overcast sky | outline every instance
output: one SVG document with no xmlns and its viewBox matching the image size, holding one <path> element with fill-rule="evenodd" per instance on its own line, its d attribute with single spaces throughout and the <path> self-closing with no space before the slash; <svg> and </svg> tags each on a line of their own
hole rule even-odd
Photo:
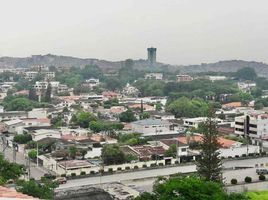
<svg viewBox="0 0 268 200">
<path fill-rule="evenodd" d="M 85 58 L 96 58 L 110 60 L 123 60 L 127 58 L 146 58 L 146 48 L 150 46 L 157 47 L 157 61 L 174 64 L 195 64 L 213 62 L 230 59 L 238 59 L 262 61 L 268 63 L 268 0 L 262 0 L 0 0 L 0 56 L 18 56 L 22 57 L 37 54 L 45 54 L 50 53 L 60 55 L 67 55 Z"/>
</svg>

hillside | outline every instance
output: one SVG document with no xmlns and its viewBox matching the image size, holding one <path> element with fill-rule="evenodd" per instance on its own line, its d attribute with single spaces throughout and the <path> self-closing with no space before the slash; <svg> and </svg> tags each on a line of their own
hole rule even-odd
<svg viewBox="0 0 268 200">
<path fill-rule="evenodd" d="M 60 56 L 48 54 L 46 55 L 34 55 L 30 57 L 21 58 L 11 57 L 0 57 L 0 68 L 12 68 L 21 67 L 26 68 L 35 65 L 53 66 L 60 67 L 64 66 L 69 67 L 75 66 L 76 67 L 81 67 L 90 64 L 96 64 L 105 71 L 118 71 L 121 67 L 124 61 L 119 61 L 115 62 L 109 61 L 90 58 L 84 59 L 74 57 L 66 56 Z M 229 61 L 220 61 L 215 63 L 203 64 L 199 65 L 179 66 L 171 65 L 160 63 L 156 64 L 157 68 L 172 70 L 177 70 L 179 69 L 181 73 L 190 73 L 190 74 L 209 71 L 214 72 L 234 72 L 244 67 L 250 67 L 255 69 L 259 76 L 268 77 L 268 65 L 264 63 L 252 61 L 234 60 Z M 138 69 L 150 69 L 146 60 L 139 59 L 141 60 L 135 60 L 135 67 Z"/>
<path fill-rule="evenodd" d="M 215 72 L 235 72 L 239 69 L 243 68 L 244 67 L 250 67 L 255 69 L 256 73 L 260 76 L 268 77 L 268 65 L 264 63 L 260 62 L 251 61 L 235 60 L 231 60 L 229 61 L 221 61 L 214 63 L 207 64 L 195 65 L 183 66 L 179 67 L 181 72 L 184 73 L 189 73 L 208 72 L 208 71 Z"/>
</svg>

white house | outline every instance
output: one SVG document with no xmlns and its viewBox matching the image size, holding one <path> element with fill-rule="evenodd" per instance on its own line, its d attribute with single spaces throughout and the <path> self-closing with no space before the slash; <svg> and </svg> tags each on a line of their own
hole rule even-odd
<svg viewBox="0 0 268 200">
<path fill-rule="evenodd" d="M 188 128 L 198 128 L 198 126 L 200 123 L 204 123 L 207 119 L 206 117 L 198 117 L 196 118 L 189 118 L 183 119 L 183 125 Z M 217 124 L 225 124 L 227 123 L 222 120 L 218 118 L 213 119 L 215 120 Z"/>
<path fill-rule="evenodd" d="M 163 78 L 163 74 L 161 73 L 148 73 L 145 75 L 145 79 L 151 79 L 158 80 L 162 80 Z"/>
<path fill-rule="evenodd" d="M 143 134 L 143 136 L 161 135 L 168 134 L 174 134 L 178 132 L 176 131 L 174 131 L 174 127 L 169 121 L 158 119 L 146 119 L 137 121 L 131 123 L 132 125 L 132 131 L 134 132 L 138 132 Z"/>
<path fill-rule="evenodd" d="M 60 132 L 56 130 L 46 129 L 37 129 L 39 130 L 35 130 L 33 134 L 32 132 L 32 137 L 33 141 L 37 141 L 41 140 L 45 138 L 52 138 L 59 139 L 61 138 L 61 134 Z"/>
</svg>

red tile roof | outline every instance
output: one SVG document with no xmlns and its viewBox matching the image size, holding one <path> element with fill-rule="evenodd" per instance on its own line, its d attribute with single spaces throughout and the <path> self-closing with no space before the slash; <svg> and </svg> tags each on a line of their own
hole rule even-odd
<svg viewBox="0 0 268 200">
<path fill-rule="evenodd" d="M 242 105 L 242 103 L 240 102 L 231 102 L 229 103 L 223 104 L 223 107 L 241 107 Z"/>
<path fill-rule="evenodd" d="M 235 144 L 236 143 L 238 142 L 231 140 L 220 137 L 219 137 L 218 141 L 224 149 L 225 148 L 229 148 Z M 202 136 L 200 135 L 196 135 L 194 136 L 190 136 L 190 140 L 193 141 L 201 142 L 202 140 Z M 182 136 L 178 137 L 179 142 L 182 143 L 187 144 L 187 137 L 184 136 L 180 137 Z"/>
<path fill-rule="evenodd" d="M 4 187 L 2 186 L 0 186 L 0 199 L 10 199 L 8 198 L 17 199 L 37 199 L 39 198 L 35 198 L 25 194 L 20 193 L 13 189 Z"/>
</svg>

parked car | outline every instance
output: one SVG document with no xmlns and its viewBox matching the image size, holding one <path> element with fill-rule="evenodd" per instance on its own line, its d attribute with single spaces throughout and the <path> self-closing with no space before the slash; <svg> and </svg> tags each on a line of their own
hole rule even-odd
<svg viewBox="0 0 268 200">
<path fill-rule="evenodd" d="M 268 174 L 268 169 L 256 169 L 256 173 L 259 175 L 264 174 Z"/>
<path fill-rule="evenodd" d="M 60 184 L 65 184 L 67 181 L 68 180 L 64 177 L 58 177 L 54 179 L 53 182 L 56 182 Z"/>
</svg>

